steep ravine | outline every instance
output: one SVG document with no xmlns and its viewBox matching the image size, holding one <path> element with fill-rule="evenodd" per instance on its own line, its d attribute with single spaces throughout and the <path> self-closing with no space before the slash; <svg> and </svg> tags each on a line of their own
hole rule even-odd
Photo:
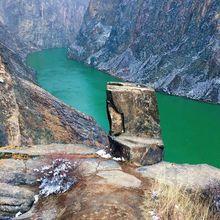
<svg viewBox="0 0 220 220">
<path fill-rule="evenodd" d="M 219 23 L 219 1 L 215 0 L 211 1 L 207 0 L 176 1 L 172 0 L 164 1 L 160 0 L 152 1 L 134 0 L 130 1 L 124 0 L 116 0 L 112 1 L 100 0 L 91 0 L 89 7 L 85 15 L 83 23 L 76 40 L 69 49 L 69 58 L 76 59 L 82 61 L 99 69 L 129 81 L 152 85 L 158 90 L 170 94 L 192 98 L 215 103 L 220 103 L 220 76 Z"/>
<path fill-rule="evenodd" d="M 38 144 L 61 143 L 82 143 L 95 146 L 103 146 L 107 145 L 107 138 L 104 132 L 91 117 L 85 115 L 69 107 L 42 89 L 32 82 L 23 78 L 17 76 L 10 68 L 10 62 L 14 62 L 13 58 L 9 59 L 3 57 L 0 52 L 0 95 L 0 123 L 1 121 L 0 130 L 0 146 L 11 145 L 16 146 L 20 146 Z"/>
<path fill-rule="evenodd" d="M 19 0 L 0 0 L 0 21 L 3 25 L 7 26 L 8 31 L 9 31 L 19 39 L 23 43 L 28 44 L 23 53 L 27 55 L 30 51 L 48 48 L 58 47 L 62 47 L 66 46 L 73 41 L 77 33 L 80 28 L 85 11 L 86 11 L 89 0 Z"/>
<path fill-rule="evenodd" d="M 45 91 L 35 84 L 35 76 L 32 70 L 25 65 L 23 61 L 25 54 L 29 49 L 28 45 L 20 40 L 20 38 L 13 34 L 0 22 L 0 146 L 5 146 L 9 145 L 16 146 L 20 146 L 38 144 L 63 143 L 81 143 L 96 146 L 106 146 L 108 142 L 106 134 L 96 123 L 92 118 L 68 106 Z"/>
</svg>

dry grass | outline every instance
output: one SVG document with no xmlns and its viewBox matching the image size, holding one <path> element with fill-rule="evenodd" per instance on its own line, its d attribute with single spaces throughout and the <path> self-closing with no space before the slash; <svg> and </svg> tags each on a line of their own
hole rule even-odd
<svg viewBox="0 0 220 220">
<path fill-rule="evenodd" d="M 220 219 L 220 214 L 215 214 L 212 210 L 212 199 L 205 199 L 201 193 L 190 193 L 185 190 L 181 188 L 177 188 L 173 186 L 167 186 L 160 184 L 154 184 L 150 193 L 149 191 L 145 193 L 145 199 L 143 207 L 143 211 L 145 212 L 146 219 L 159 220 L 215 220 Z"/>
</svg>

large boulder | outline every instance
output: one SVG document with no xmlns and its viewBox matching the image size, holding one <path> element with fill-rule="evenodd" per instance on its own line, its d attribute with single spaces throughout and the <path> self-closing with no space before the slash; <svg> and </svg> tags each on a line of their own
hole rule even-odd
<svg viewBox="0 0 220 220">
<path fill-rule="evenodd" d="M 110 135 L 109 137 L 112 154 L 118 157 L 123 157 L 126 159 L 142 165 L 150 165 L 161 161 L 163 157 L 163 143 L 161 139 L 161 133 L 158 108 L 155 91 L 153 89 L 138 85 L 127 83 L 109 83 L 107 86 L 107 108 L 110 127 Z"/>
<path fill-rule="evenodd" d="M 151 178 L 167 185 L 176 186 L 182 187 L 187 189 L 197 191 L 199 190 L 204 191 L 208 189 L 213 188 L 220 187 L 220 169 L 207 165 L 203 164 L 201 165 L 177 164 L 166 162 L 162 162 L 151 166 L 146 166 L 138 168 L 137 170 L 141 175 L 142 177 Z"/>
</svg>

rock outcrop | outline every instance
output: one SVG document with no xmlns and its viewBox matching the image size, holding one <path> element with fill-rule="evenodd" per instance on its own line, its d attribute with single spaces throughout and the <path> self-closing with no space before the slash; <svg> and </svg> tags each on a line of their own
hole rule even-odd
<svg viewBox="0 0 220 220">
<path fill-rule="evenodd" d="M 68 45 L 75 37 L 81 25 L 83 17 L 88 5 L 89 0 L 28 0 L 30 1 L 22 0 L 2 0 L 0 3 L 0 20 L 7 28 L 10 32 L 21 40 L 21 42 L 27 44 L 27 50 L 23 51 L 26 54 L 31 51 L 40 49 L 56 47 L 64 47 Z"/>
<path fill-rule="evenodd" d="M 27 188 L 26 187 L 22 187 L 14 186 L 8 184 L 0 183 L 0 215 L 1 219 L 3 216 L 13 216 L 13 217 L 18 213 L 20 212 L 23 213 L 27 212 L 33 204 L 34 202 L 34 197 L 35 193 Z"/>
<path fill-rule="evenodd" d="M 131 0 L 133 1 L 121 0 L 110 1 L 102 0 L 91 0 L 89 7 L 85 15 L 83 23 L 75 42 L 71 46 L 69 50 L 69 57 L 82 61 L 97 68 L 108 72 L 125 80 L 145 84 L 149 84 L 158 90 L 170 94 L 192 98 L 215 103 L 220 103 L 220 81 L 219 18 L 219 1 L 212 0 L 172 1 L 174 0 L 165 1 L 159 0 L 155 1 Z"/>
<path fill-rule="evenodd" d="M 159 115 L 155 91 L 153 89 L 138 85 L 127 83 L 108 83 L 107 88 L 107 108 L 110 127 L 110 146 L 112 151 L 111 153 L 117 157 L 123 157 L 136 163 L 144 165 L 150 165 L 161 161 L 163 157 L 163 144 L 161 137 Z"/>
<path fill-rule="evenodd" d="M 216 189 L 220 187 L 220 170 L 214 167 L 204 164 L 203 165 L 175 164 L 167 162 L 163 162 L 150 166 L 146 166 L 138 168 L 137 170 L 143 177 L 147 178 L 151 178 L 159 182 L 164 184 L 173 186 L 182 187 L 189 190 L 198 191 L 205 191 L 211 188 L 216 188 Z"/>
</svg>

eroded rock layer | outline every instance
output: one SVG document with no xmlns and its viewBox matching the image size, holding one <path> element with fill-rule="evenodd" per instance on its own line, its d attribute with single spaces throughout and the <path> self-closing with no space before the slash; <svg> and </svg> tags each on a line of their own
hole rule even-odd
<svg viewBox="0 0 220 220">
<path fill-rule="evenodd" d="M 75 43 L 73 43 L 69 50 L 69 57 L 79 60 L 127 80 L 145 84 L 149 83 L 159 90 L 171 94 L 218 103 L 220 103 L 220 83 L 219 18 L 219 1 L 213 0 L 204 0 L 180 1 L 169 0 L 167 1 L 158 0 L 154 1 L 132 0 L 133 1 L 121 0 L 108 1 L 106 0 L 91 0 L 90 4 L 85 16 L 82 26 Z"/>
</svg>

